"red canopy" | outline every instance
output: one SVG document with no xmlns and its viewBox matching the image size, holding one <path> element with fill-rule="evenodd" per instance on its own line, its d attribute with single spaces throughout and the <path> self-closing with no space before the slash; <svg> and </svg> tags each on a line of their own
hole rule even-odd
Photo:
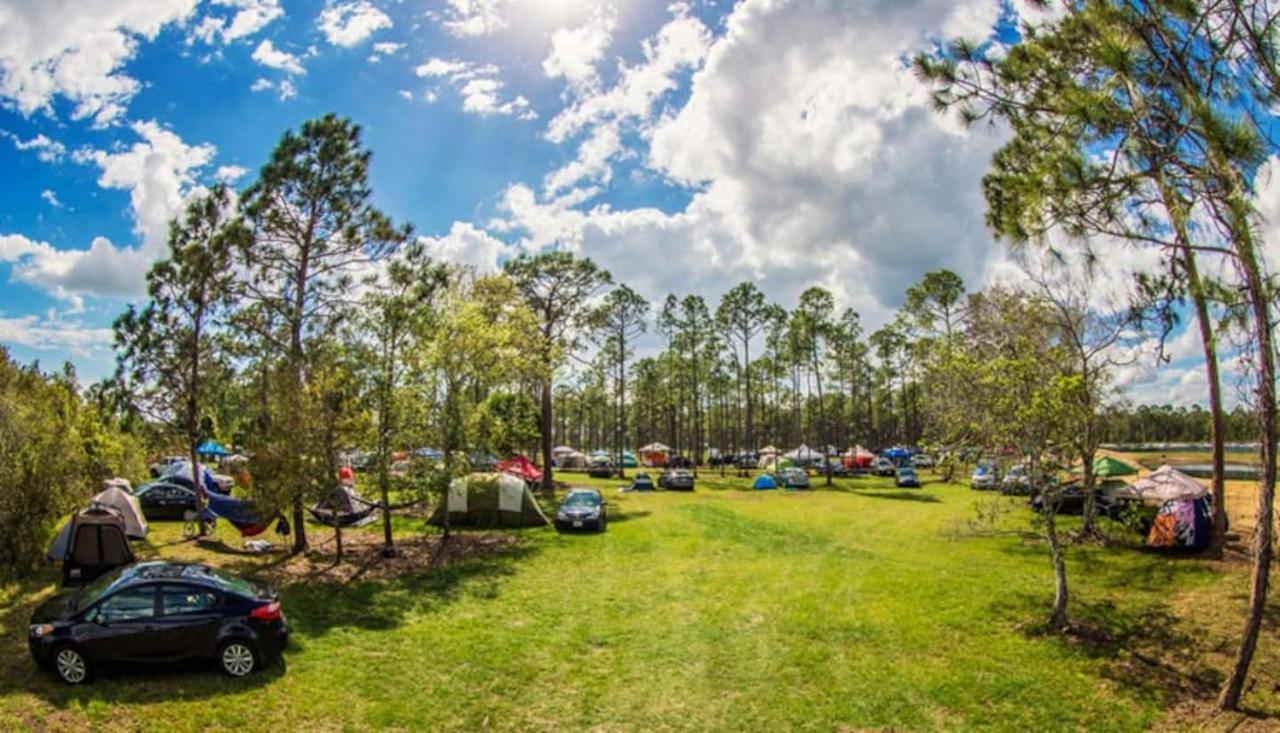
<svg viewBox="0 0 1280 733">
<path fill-rule="evenodd" d="M 518 455 L 497 464 L 497 471 L 515 476 L 529 483 L 536 483 L 542 480 L 543 472 L 526 457 L 522 455 Z"/>
</svg>

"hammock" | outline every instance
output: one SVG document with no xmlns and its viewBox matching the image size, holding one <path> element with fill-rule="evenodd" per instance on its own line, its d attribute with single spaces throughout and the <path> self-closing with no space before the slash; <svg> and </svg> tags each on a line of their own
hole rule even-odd
<svg viewBox="0 0 1280 733">
<path fill-rule="evenodd" d="M 329 498 L 321 501 L 308 508 L 315 521 L 331 526 L 357 526 L 376 520 L 374 513 L 381 507 L 381 503 L 369 502 L 348 486 L 337 486 Z"/>
<path fill-rule="evenodd" d="M 264 521 L 256 514 L 251 501 L 239 499 L 224 495 L 205 491 L 206 514 L 226 521 L 233 526 L 245 537 L 251 537 L 259 535 L 269 527 L 272 520 L 268 519 Z"/>
</svg>

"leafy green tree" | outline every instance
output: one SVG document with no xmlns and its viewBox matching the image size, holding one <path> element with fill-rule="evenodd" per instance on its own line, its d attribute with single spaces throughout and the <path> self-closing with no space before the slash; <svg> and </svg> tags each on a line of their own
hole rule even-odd
<svg viewBox="0 0 1280 733">
<path fill-rule="evenodd" d="M 724 294 L 716 312 L 716 320 L 732 343 L 739 384 L 744 396 L 746 428 L 746 445 L 753 451 L 757 448 L 754 418 L 754 398 L 750 375 L 750 348 L 752 340 L 760 333 L 764 325 L 765 296 L 753 282 L 745 282 L 739 284 Z"/>
<path fill-rule="evenodd" d="M 554 420 L 552 394 L 552 383 L 555 371 L 579 345 L 582 332 L 586 330 L 592 313 L 592 300 L 613 281 L 611 275 L 598 267 L 589 259 L 576 257 L 568 251 L 556 250 L 531 256 L 523 255 L 507 261 L 503 269 L 513 280 L 537 318 L 538 349 L 543 372 L 540 382 L 541 428 L 541 444 L 544 493 L 553 492 L 552 437 Z"/>
<path fill-rule="evenodd" d="M 231 191 L 221 185 L 189 203 L 182 218 L 171 224 L 169 238 L 170 257 L 155 264 L 146 275 L 150 300 L 140 312 L 132 306 L 113 323 L 118 362 L 117 378 L 140 412 L 181 434 L 195 475 L 199 475 L 200 458 L 196 449 L 204 437 L 213 437 L 204 429 L 211 384 L 224 377 L 228 368 L 215 332 L 229 307 L 234 277 L 233 252 L 248 238 L 248 231 L 233 217 L 234 201 Z M 204 494 L 197 491 L 197 511 L 203 511 Z M 205 532 L 205 523 L 199 523 L 201 537 Z"/>
<path fill-rule="evenodd" d="M 826 349 L 833 326 L 834 298 L 830 292 L 820 287 L 811 287 L 801 294 L 797 307 L 791 314 L 791 327 L 795 333 L 795 339 L 800 351 L 806 356 L 810 373 L 815 381 L 818 395 L 818 434 L 825 467 L 828 447 L 833 443 L 825 417 L 822 377 Z M 824 470 L 827 486 L 832 485 L 832 473 L 828 467 Z"/>
<path fill-rule="evenodd" d="M 281 411 L 272 416 L 277 430 L 300 435 L 306 428 L 298 421 L 312 410 L 303 401 L 316 392 L 309 389 L 311 347 L 333 339 L 339 326 L 352 314 L 351 290 L 367 265 L 381 260 L 410 236 L 409 228 L 396 228 L 388 217 L 372 205 L 368 179 L 369 152 L 362 147 L 360 127 L 332 114 L 304 123 L 299 132 L 286 131 L 254 183 L 242 194 L 242 208 L 254 234 L 239 252 L 248 276 L 239 281 L 240 296 L 247 305 L 238 323 L 251 338 L 259 339 L 284 373 L 278 384 Z M 298 455 L 295 474 L 284 470 L 271 488 L 291 507 L 295 553 L 308 549 L 302 506 L 308 498 L 304 463 L 321 461 L 322 457 Z"/>
</svg>

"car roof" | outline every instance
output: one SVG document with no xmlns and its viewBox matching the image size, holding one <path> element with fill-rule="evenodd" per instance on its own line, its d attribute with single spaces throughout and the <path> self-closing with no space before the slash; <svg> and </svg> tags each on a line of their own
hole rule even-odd
<svg viewBox="0 0 1280 733">
<path fill-rule="evenodd" d="M 568 491 L 566 497 L 578 494 L 600 495 L 600 491 L 593 488 L 573 488 Z"/>
<path fill-rule="evenodd" d="M 207 565 L 196 563 L 184 563 L 164 561 L 145 561 L 126 566 L 107 592 L 112 592 L 125 587 L 161 581 L 167 581 L 194 584 L 231 592 L 238 592 L 233 589 Z"/>
</svg>

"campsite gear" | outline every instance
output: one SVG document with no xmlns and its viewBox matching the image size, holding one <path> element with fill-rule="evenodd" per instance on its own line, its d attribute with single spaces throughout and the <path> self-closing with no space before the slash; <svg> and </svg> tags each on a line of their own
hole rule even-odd
<svg viewBox="0 0 1280 733">
<path fill-rule="evenodd" d="M 148 532 L 148 526 L 138 499 L 123 489 L 113 480 L 107 480 L 105 489 L 90 500 L 92 504 L 106 507 L 115 511 L 120 515 L 124 523 L 126 536 L 130 539 L 144 539 Z"/>
<path fill-rule="evenodd" d="M 352 467 L 348 466 L 344 466 L 339 469 L 337 478 L 340 483 L 347 484 L 354 484 L 355 480 L 355 473 Z"/>
<path fill-rule="evenodd" d="M 1213 498 L 1207 494 L 1195 499 L 1170 500 L 1163 504 L 1151 527 L 1147 541 L 1148 547 L 1157 548 L 1188 549 L 1198 550 L 1208 546 L 1212 525 Z"/>
<path fill-rule="evenodd" d="M 763 454 L 756 463 L 755 467 L 761 470 L 779 470 L 793 467 L 795 464 L 791 458 L 780 456 L 776 454 Z"/>
<path fill-rule="evenodd" d="M 847 469 L 869 469 L 873 466 L 875 459 L 875 455 L 861 446 L 857 445 L 846 453 L 843 458 L 843 463 Z"/>
<path fill-rule="evenodd" d="M 175 661 L 188 658 L 213 658 L 228 676 L 243 677 L 276 658 L 288 642 L 289 629 L 283 615 L 278 594 L 270 586 L 202 565 L 151 561 L 117 569 L 81 589 L 76 597 L 62 592 L 40 606 L 30 618 L 29 648 L 36 663 L 53 670 L 64 683 L 77 684 L 87 681 L 99 666 L 118 661 Z"/>
<path fill-rule="evenodd" d="M 659 442 L 655 442 L 639 448 L 639 452 L 642 458 L 642 462 L 647 466 L 654 467 L 665 467 L 672 451 L 670 447 Z"/>
<path fill-rule="evenodd" d="M 118 513 L 108 507 L 98 505 L 80 511 L 71 517 L 54 539 L 48 551 L 49 560 L 62 563 L 62 586 L 81 585 L 97 578 L 114 569 L 134 562 L 135 558 L 127 540 L 125 522 Z"/>
<path fill-rule="evenodd" d="M 234 484 L 234 480 L 229 477 L 222 477 L 215 475 L 205 464 L 200 464 L 201 485 L 207 492 L 229 495 Z M 189 460 L 170 465 L 165 474 L 161 477 L 162 481 L 179 484 L 195 491 L 196 486 L 192 479 L 192 469 Z"/>
<path fill-rule="evenodd" d="M 518 454 L 507 460 L 497 463 L 496 468 L 497 472 L 514 476 L 530 484 L 536 484 L 542 481 L 543 472 L 525 456 Z"/>
<path fill-rule="evenodd" d="M 1150 474 L 1117 491 L 1115 496 L 1127 499 L 1137 499 L 1145 502 L 1163 504 L 1170 501 L 1188 501 L 1195 500 L 1207 495 L 1208 491 L 1203 485 L 1181 472 L 1167 465 L 1163 465 Z"/>
<path fill-rule="evenodd" d="M 339 525 L 344 527 L 359 526 L 375 521 L 377 518 L 374 514 L 382 505 L 364 499 L 351 486 L 337 485 L 329 496 L 309 507 L 308 511 L 317 522 L 331 526 Z"/>
<path fill-rule="evenodd" d="M 758 490 L 770 490 L 777 489 L 778 487 L 777 483 L 773 477 L 767 474 L 762 474 L 753 482 L 753 489 Z"/>
<path fill-rule="evenodd" d="M 273 518 L 261 519 L 255 511 L 252 502 L 215 493 L 206 493 L 207 512 L 215 517 L 223 519 L 235 527 L 243 536 L 252 537 L 262 533 L 268 528 Z"/>
<path fill-rule="evenodd" d="M 1093 473 L 1096 477 L 1104 479 L 1110 479 L 1128 476 L 1137 475 L 1139 472 L 1137 468 L 1129 464 L 1109 456 L 1102 456 L 1095 460 L 1093 464 Z"/>
<path fill-rule="evenodd" d="M 558 531 L 589 529 L 601 532 L 607 529 L 607 503 L 596 489 L 571 489 L 558 508 L 555 517 L 555 526 Z"/>
<path fill-rule="evenodd" d="M 451 481 L 446 501 L 437 507 L 428 521 L 435 526 L 443 526 L 445 514 L 447 510 L 451 527 L 485 528 L 526 527 L 546 526 L 550 523 L 525 482 L 510 474 L 472 474 Z"/>
<path fill-rule="evenodd" d="M 270 542 L 263 540 L 245 540 L 243 546 L 248 550 L 255 553 L 265 553 L 270 551 L 273 546 Z"/>
</svg>

